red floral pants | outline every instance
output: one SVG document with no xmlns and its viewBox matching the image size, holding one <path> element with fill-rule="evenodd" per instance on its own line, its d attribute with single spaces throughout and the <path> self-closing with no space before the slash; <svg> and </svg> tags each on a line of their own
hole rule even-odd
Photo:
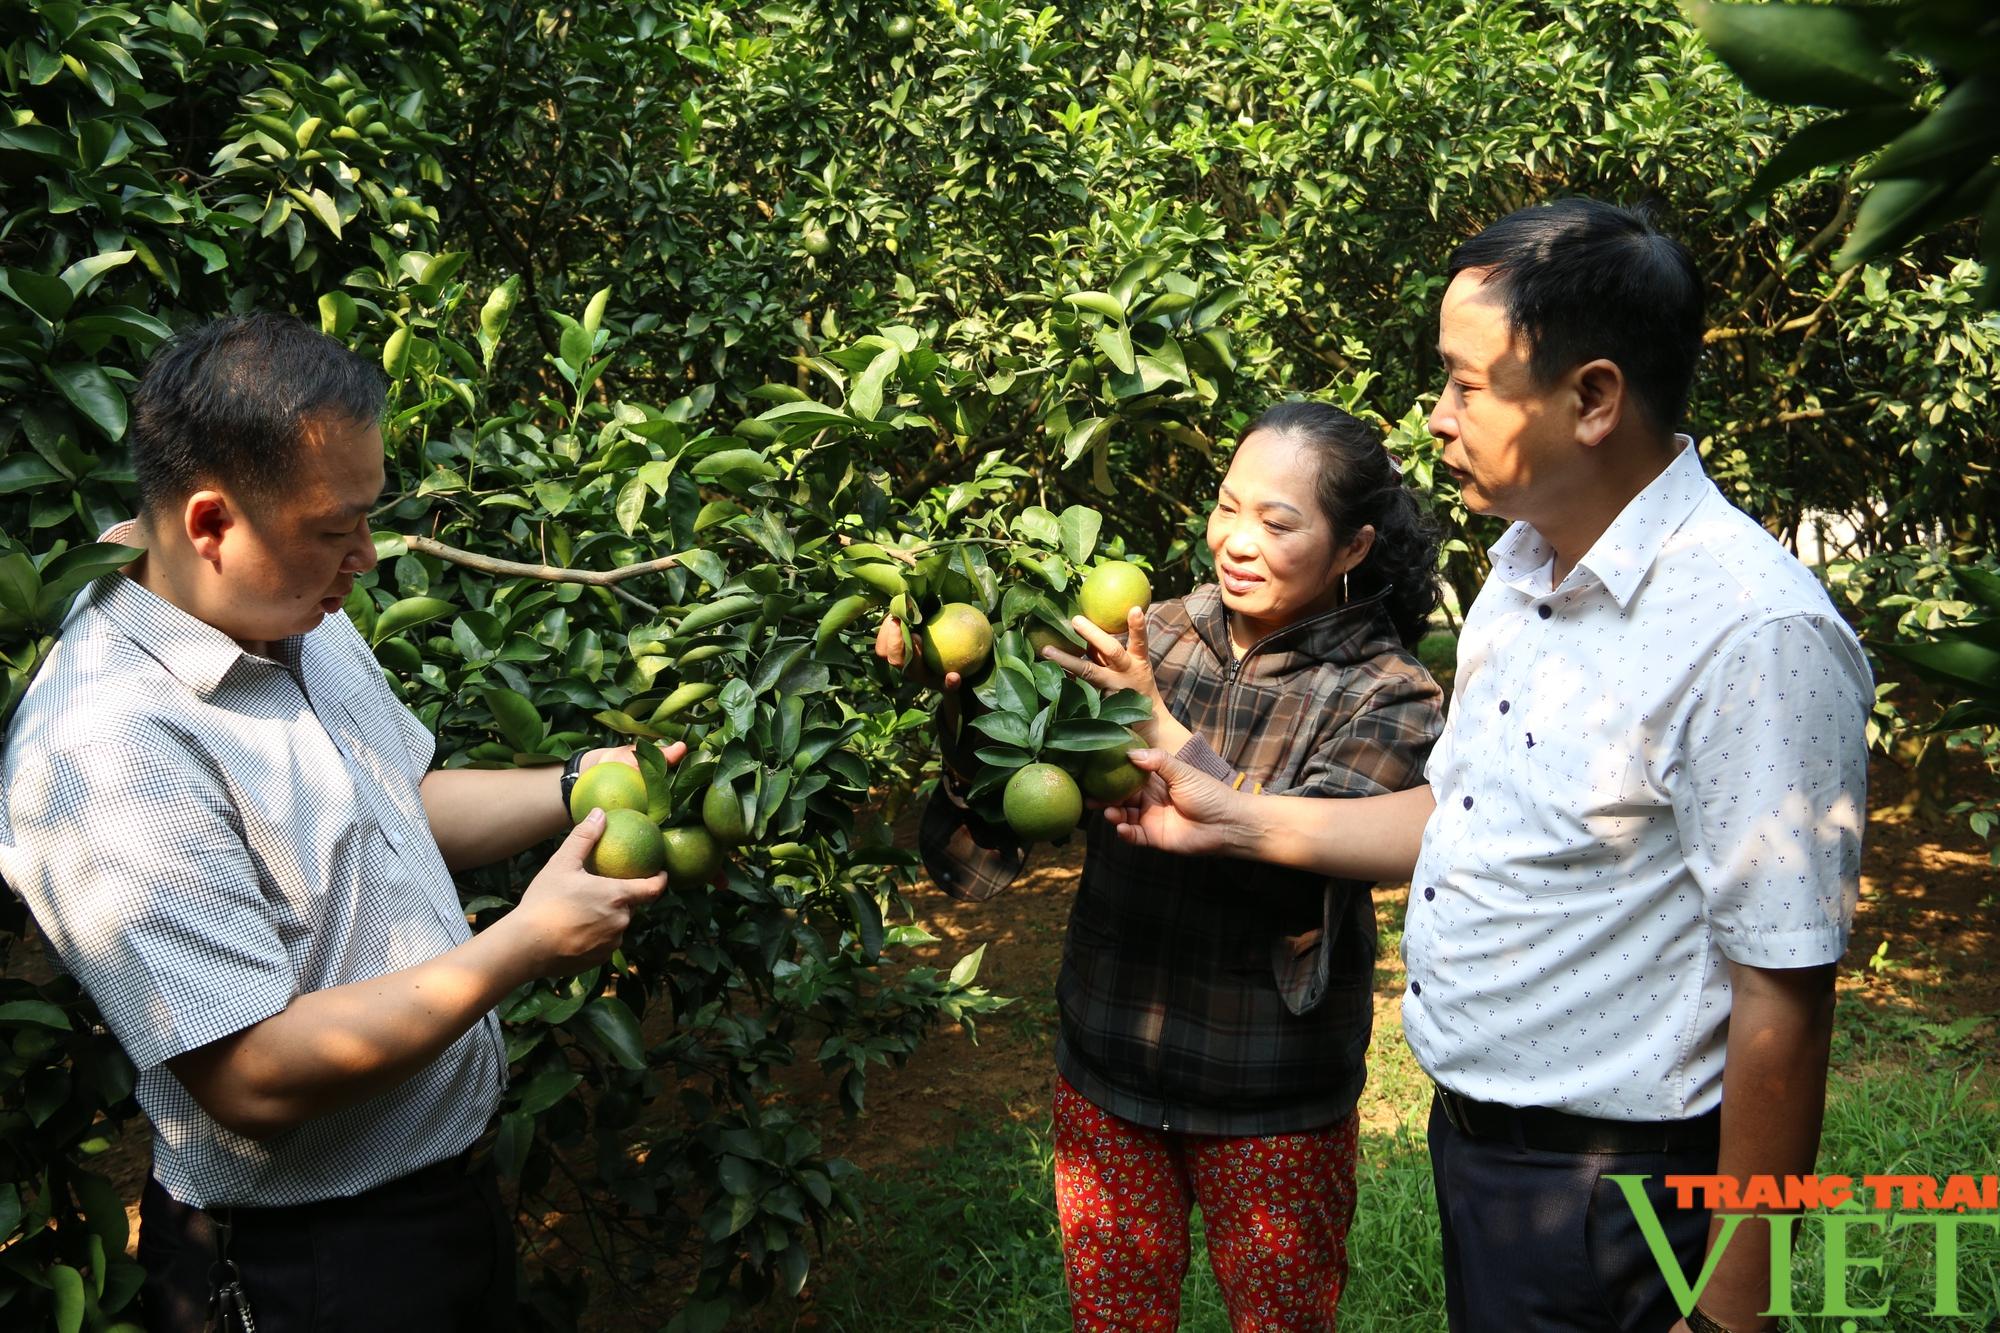
<svg viewBox="0 0 2000 1333">
<path fill-rule="evenodd" d="M 1256 1137 L 1231 1137 L 1161 1132 L 1113 1116 L 1093 1105 L 1058 1075 L 1054 1105 L 1054 1147 L 1057 1208 L 1076 1330 L 1175 1330 L 1183 1278 L 1189 1261 L 1189 1207 L 1202 1208 L 1211 1262 L 1235 1333 L 1333 1330 L 1347 1269 L 1346 1236 L 1355 1206 L 1356 1116 L 1317 1132 Z"/>
</svg>

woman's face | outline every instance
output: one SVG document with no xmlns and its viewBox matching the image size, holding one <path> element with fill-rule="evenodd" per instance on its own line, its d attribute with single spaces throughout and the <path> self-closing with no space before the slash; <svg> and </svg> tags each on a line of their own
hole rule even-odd
<svg viewBox="0 0 2000 1333">
<path fill-rule="evenodd" d="M 1312 451 L 1283 434 L 1256 430 L 1239 444 L 1208 520 L 1207 539 L 1226 608 L 1269 631 L 1328 609 L 1337 602 L 1341 577 L 1366 556 L 1375 532 L 1367 526 L 1347 542 L 1339 542 L 1316 498 L 1318 462 Z"/>
</svg>

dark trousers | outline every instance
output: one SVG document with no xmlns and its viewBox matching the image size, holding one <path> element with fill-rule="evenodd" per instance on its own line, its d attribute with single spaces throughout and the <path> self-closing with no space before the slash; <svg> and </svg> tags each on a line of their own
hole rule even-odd
<svg viewBox="0 0 2000 1333">
<path fill-rule="evenodd" d="M 490 1167 L 469 1174 L 461 1158 L 385 1184 L 358 1196 L 293 1207 L 198 1210 L 176 1201 L 149 1178 L 142 1199 L 138 1258 L 146 1273 L 143 1296 L 146 1327 L 154 1333 L 199 1333 L 206 1327 L 211 1269 L 218 1257 L 218 1221 L 227 1220 L 229 1257 L 236 1263 L 259 1333 L 389 1333 L 396 1330 L 504 1332 L 516 1328 L 513 1234 Z"/>
<path fill-rule="evenodd" d="M 1546 1151 L 1496 1139 L 1471 1137 L 1453 1126 L 1434 1102 L 1429 1128 L 1429 1143 L 1442 1231 L 1448 1319 L 1451 1333 L 1666 1333 L 1681 1316 L 1629 1204 L 1608 1175 L 1647 1175 L 1647 1194 L 1689 1281 L 1700 1272 L 1710 1221 L 1708 1210 L 1678 1210 L 1662 1180 L 1666 1174 L 1714 1174 L 1717 1160 L 1714 1147 L 1687 1151 L 1611 1153 Z"/>
</svg>

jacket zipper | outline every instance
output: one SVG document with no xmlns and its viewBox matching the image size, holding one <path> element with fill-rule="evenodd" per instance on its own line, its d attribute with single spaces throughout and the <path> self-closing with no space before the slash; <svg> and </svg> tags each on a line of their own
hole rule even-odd
<svg viewBox="0 0 2000 1333">
<path fill-rule="evenodd" d="M 1323 620 L 1339 616 L 1351 608 L 1345 604 L 1309 620 L 1285 627 L 1257 641 L 1240 657 L 1232 655 L 1225 665 L 1224 725 L 1221 745 L 1216 750 L 1227 761 L 1234 697 L 1239 684 L 1242 665 L 1263 650 L 1273 641 L 1288 634 L 1305 629 Z M 1162 1064 L 1159 1088 L 1162 1108 L 1161 1132 L 1171 1132 L 1171 1118 L 1167 1111 Z M 1224 613 L 1224 631 L 1228 632 L 1227 609 Z M 1176 928 L 1179 913 L 1176 909 Z"/>
<path fill-rule="evenodd" d="M 1221 745 L 1216 747 L 1218 754 L 1234 768 L 1234 762 L 1228 759 L 1234 710 L 1233 705 L 1244 664 L 1263 651 L 1275 640 L 1340 615 L 1349 610 L 1349 606 L 1343 605 L 1321 615 L 1280 629 L 1255 642 L 1239 657 L 1232 655 L 1225 668 L 1224 726 Z M 1225 633 L 1228 627 L 1227 612 L 1225 608 Z"/>
</svg>

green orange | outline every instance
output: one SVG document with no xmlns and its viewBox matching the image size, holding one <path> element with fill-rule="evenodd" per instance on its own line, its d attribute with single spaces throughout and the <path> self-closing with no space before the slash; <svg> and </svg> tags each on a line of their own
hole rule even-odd
<svg viewBox="0 0 2000 1333">
<path fill-rule="evenodd" d="M 629 809 L 607 810 L 603 831 L 585 862 L 586 869 L 595 874 L 617 879 L 639 879 L 658 874 L 667 864 L 660 830 L 643 812 Z"/>
<path fill-rule="evenodd" d="M 581 773 L 571 790 L 569 809 L 573 823 L 581 822 L 593 808 L 601 808 L 609 812 L 621 810 L 645 813 L 649 805 L 645 781 L 638 769 L 619 761 L 601 761 Z"/>
<path fill-rule="evenodd" d="M 1143 610 L 1151 601 L 1150 580 L 1137 565 L 1124 561 L 1107 561 L 1096 566 L 1086 575 L 1077 597 L 1082 614 L 1100 629 L 1113 634 L 1123 634 L 1128 628 L 1128 613 L 1134 606 Z"/>
<path fill-rule="evenodd" d="M 1058 841 L 1074 831 L 1083 814 L 1082 794 L 1075 780 L 1063 769 L 1053 764 L 1035 763 L 1023 767 L 1010 778 L 1002 794 L 1005 819 L 1015 834 L 1028 841 Z"/>
</svg>

